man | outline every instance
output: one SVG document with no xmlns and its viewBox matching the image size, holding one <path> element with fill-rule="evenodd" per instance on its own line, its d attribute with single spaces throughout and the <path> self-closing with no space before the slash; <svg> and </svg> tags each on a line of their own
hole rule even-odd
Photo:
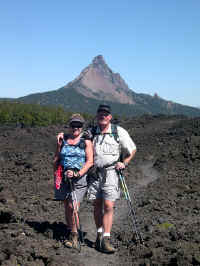
<svg viewBox="0 0 200 266">
<path fill-rule="evenodd" d="M 98 170 L 98 179 L 93 180 L 91 183 L 88 191 L 89 199 L 94 200 L 94 218 L 97 229 L 97 236 L 95 244 L 96 249 L 106 253 L 114 253 L 115 249 L 110 242 L 110 236 L 113 220 L 113 216 L 115 200 L 119 198 L 120 195 L 119 184 L 118 170 L 123 169 L 127 166 L 136 153 L 136 146 L 125 129 L 119 126 L 115 126 L 115 133 L 111 121 L 112 118 L 110 105 L 99 105 L 97 112 L 97 119 L 98 125 L 93 133 L 94 157 L 94 164 Z M 122 161 L 120 161 L 120 156 L 123 151 L 126 154 Z"/>
</svg>

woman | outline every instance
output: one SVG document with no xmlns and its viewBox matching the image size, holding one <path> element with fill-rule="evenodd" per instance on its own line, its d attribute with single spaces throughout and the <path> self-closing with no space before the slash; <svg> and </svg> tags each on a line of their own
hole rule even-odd
<svg viewBox="0 0 200 266">
<path fill-rule="evenodd" d="M 74 247 L 77 248 L 78 242 L 78 236 L 77 227 L 75 221 L 76 210 L 78 209 L 83 198 L 87 190 L 86 174 L 88 170 L 93 164 L 93 151 L 92 142 L 88 140 L 82 138 L 82 129 L 85 122 L 83 118 L 80 114 L 73 114 L 69 121 L 69 134 L 60 133 L 57 137 L 57 148 L 54 161 L 54 170 L 58 169 L 57 170 L 57 175 L 55 178 L 55 197 L 60 200 L 64 200 L 65 213 L 66 221 L 67 225 L 71 231 L 69 235 L 69 239 L 65 241 L 65 246 L 70 248 Z M 59 178 L 58 170 L 59 171 L 62 166 L 62 174 Z M 70 184 L 72 184 L 73 190 L 76 193 L 71 193 L 71 188 Z"/>
</svg>

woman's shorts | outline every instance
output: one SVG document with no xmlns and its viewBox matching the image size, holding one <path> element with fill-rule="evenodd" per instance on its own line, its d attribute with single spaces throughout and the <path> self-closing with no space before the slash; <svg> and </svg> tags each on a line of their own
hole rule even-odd
<svg viewBox="0 0 200 266">
<path fill-rule="evenodd" d="M 71 191 L 69 182 L 62 180 L 60 187 L 60 189 L 56 189 L 55 184 L 55 177 L 54 180 L 54 190 L 55 198 L 56 200 L 60 200 L 71 199 L 80 202 L 82 201 L 87 191 L 87 186 L 86 175 L 83 176 L 79 178 L 72 178 L 72 180 L 73 194 Z"/>
</svg>

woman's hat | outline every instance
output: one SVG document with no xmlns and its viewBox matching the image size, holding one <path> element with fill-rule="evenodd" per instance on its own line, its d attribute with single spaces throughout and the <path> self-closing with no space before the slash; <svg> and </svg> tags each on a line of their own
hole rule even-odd
<svg viewBox="0 0 200 266">
<path fill-rule="evenodd" d="M 79 114 L 74 114 L 70 117 L 69 122 L 70 125 L 72 122 L 78 122 L 84 124 L 85 122 L 84 118 Z"/>
</svg>

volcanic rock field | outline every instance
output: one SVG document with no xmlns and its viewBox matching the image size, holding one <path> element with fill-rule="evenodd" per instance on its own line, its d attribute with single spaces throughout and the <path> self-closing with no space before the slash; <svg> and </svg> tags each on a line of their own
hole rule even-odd
<svg viewBox="0 0 200 266">
<path fill-rule="evenodd" d="M 108 255 L 97 251 L 92 246 L 96 236 L 96 231 L 93 216 L 93 204 L 85 198 L 80 209 L 80 217 L 85 241 L 81 248 L 81 253 L 76 250 L 67 249 L 63 244 L 66 234 L 64 211 L 62 202 L 54 201 L 53 178 L 53 169 L 52 165 L 56 144 L 56 134 L 66 129 L 64 125 L 35 128 L 25 128 L 6 126 L 0 126 L 0 266 L 68 266 L 85 265 L 90 266 L 101 265 L 106 266 L 117 265 L 158 266 L 162 265 L 181 266 L 200 265 L 200 128 L 200 118 L 187 118 L 183 116 L 165 116 L 161 115 L 153 116 L 146 115 L 138 118 L 131 118 L 123 120 L 120 125 L 127 129 L 137 146 L 137 152 L 135 158 L 124 172 L 124 174 L 136 215 L 138 227 L 145 244 L 136 243 L 134 229 L 130 219 L 129 210 L 126 200 L 122 197 L 116 203 L 114 221 L 112 231 L 112 241 L 118 251 L 114 254 Z"/>
</svg>

